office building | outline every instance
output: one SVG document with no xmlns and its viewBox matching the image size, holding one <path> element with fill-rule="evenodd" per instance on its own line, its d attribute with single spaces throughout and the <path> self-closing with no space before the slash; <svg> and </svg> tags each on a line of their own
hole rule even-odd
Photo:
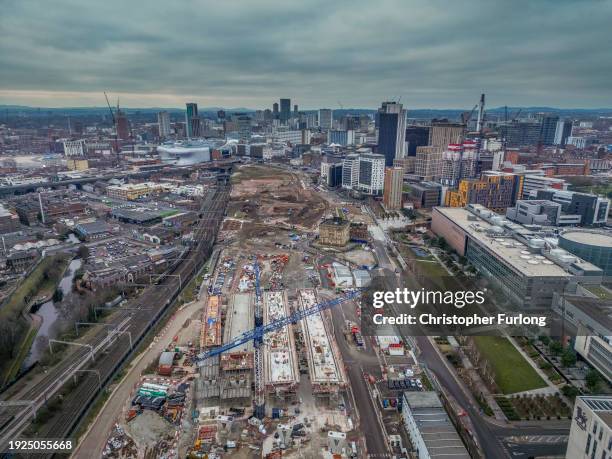
<svg viewBox="0 0 612 459">
<path fill-rule="evenodd" d="M 535 145 L 540 141 L 541 127 L 541 123 L 536 120 L 514 120 L 506 124 L 501 125 L 501 134 L 506 140 L 506 146 L 513 147 Z"/>
<path fill-rule="evenodd" d="M 196 103 L 186 103 L 186 114 L 185 118 L 186 130 L 186 134 L 187 138 L 198 137 L 193 133 L 194 124 L 198 130 L 199 126 L 198 107 Z"/>
<path fill-rule="evenodd" d="M 291 100 L 289 99 L 280 99 L 280 118 L 281 124 L 287 124 L 291 116 Z"/>
<path fill-rule="evenodd" d="M 342 185 L 342 158 L 326 155 L 321 163 L 321 178 L 324 183 L 329 187 L 336 187 Z"/>
<path fill-rule="evenodd" d="M 464 207 L 470 204 L 479 204 L 493 211 L 498 212 L 505 213 L 507 209 L 515 204 L 518 194 L 520 183 L 520 177 L 510 174 L 491 171 L 482 174 L 481 179 L 464 179 L 460 181 L 457 191 L 448 191 L 445 197 L 446 205 L 452 207 Z"/>
<path fill-rule="evenodd" d="M 168 111 L 162 111 L 157 114 L 158 125 L 159 137 L 164 138 L 168 137 L 171 133 L 170 118 Z"/>
<path fill-rule="evenodd" d="M 559 115 L 543 114 L 540 117 L 540 143 L 544 145 L 552 145 L 555 143 L 555 139 L 557 124 L 559 121 Z"/>
<path fill-rule="evenodd" d="M 444 237 L 448 244 L 461 256 L 465 256 L 478 271 L 495 283 L 510 300 L 520 307 L 527 309 L 534 308 L 551 308 L 554 292 L 563 292 L 569 281 L 574 277 L 573 272 L 594 272 L 601 275 L 601 271 L 589 263 L 573 257 L 567 268 L 560 264 L 545 251 L 545 241 L 521 225 L 511 223 L 480 205 L 469 205 L 465 208 L 439 207 L 433 208 L 431 229 L 436 235 Z"/>
<path fill-rule="evenodd" d="M 521 195 L 522 199 L 528 199 L 536 196 L 538 190 L 554 189 L 559 190 L 566 190 L 568 186 L 566 182 L 562 179 L 532 174 L 533 171 L 526 171 L 526 173 L 520 173 L 523 177 L 523 183 Z"/>
<path fill-rule="evenodd" d="M 535 192 L 535 199 L 542 200 L 550 200 L 562 204 L 562 212 L 568 215 L 581 215 L 580 224 L 583 226 L 602 226 L 607 223 L 610 204 L 610 200 L 596 195 L 569 191 L 565 190 L 546 189 Z M 531 192 L 530 197 L 534 196 Z"/>
<path fill-rule="evenodd" d="M 442 187 L 439 183 L 428 181 L 417 183 L 416 185 L 412 183 L 407 186 L 408 188 L 407 198 L 412 202 L 415 208 L 432 208 L 441 205 L 442 191 Z"/>
<path fill-rule="evenodd" d="M 401 104 L 393 102 L 384 102 L 378 112 L 378 147 L 377 152 L 385 157 L 385 166 L 393 166 L 393 159 L 400 159 L 406 156 L 405 140 L 406 128 L 406 113 Z"/>
<path fill-rule="evenodd" d="M 342 188 L 351 190 L 357 188 L 359 180 L 359 155 L 355 154 L 351 154 L 346 156 L 343 160 L 342 165 Z"/>
<path fill-rule="evenodd" d="M 561 204 L 546 200 L 517 200 L 515 207 L 507 208 L 506 217 L 511 220 L 523 224 L 531 225 L 554 226 L 560 225 L 561 211 Z"/>
<path fill-rule="evenodd" d="M 603 270 L 604 276 L 612 276 L 612 232 L 603 230 L 569 230 L 569 229 L 559 234 L 559 247 L 593 264 Z"/>
<path fill-rule="evenodd" d="M 273 105 L 272 116 L 273 114 L 273 119 L 277 120 L 280 118 L 279 109 L 279 105 L 278 103 L 274 103 Z"/>
<path fill-rule="evenodd" d="M 417 147 L 417 151 L 415 163 L 415 174 L 424 180 L 433 180 L 439 178 L 442 172 L 442 158 L 443 152 L 447 147 L 431 146 L 423 146 Z"/>
<path fill-rule="evenodd" d="M 406 127 L 405 141 L 407 146 L 407 157 L 415 157 L 416 155 L 417 147 L 423 146 L 427 146 L 429 141 L 430 127 L 428 126 L 423 126 L 414 125 Z"/>
<path fill-rule="evenodd" d="M 404 174 L 414 174 L 415 170 L 416 157 L 412 156 L 414 157 L 408 157 L 400 159 L 395 159 L 393 165 L 393 167 L 399 167 L 403 168 L 404 172 Z"/>
<path fill-rule="evenodd" d="M 370 195 L 382 195 L 384 186 L 385 157 L 377 154 L 363 154 L 359 156 L 359 175 L 357 189 L 363 193 Z"/>
<path fill-rule="evenodd" d="M 462 144 L 465 131 L 465 124 L 450 122 L 447 120 L 433 120 L 429 133 L 429 138 L 428 145 L 445 149 L 447 148 L 449 144 Z"/>
<path fill-rule="evenodd" d="M 567 139 L 571 136 L 572 130 L 572 122 L 568 120 L 558 120 L 555 131 L 554 144 L 555 145 L 563 147 L 567 144 Z"/>
<path fill-rule="evenodd" d="M 386 167 L 384 174 L 384 185 L 383 202 L 386 209 L 393 210 L 397 210 L 402 208 L 402 192 L 404 171 L 402 167 Z"/>
<path fill-rule="evenodd" d="M 318 124 L 321 129 L 332 129 L 333 121 L 333 111 L 330 109 L 319 109 L 318 114 Z"/>
<path fill-rule="evenodd" d="M 354 130 L 329 130 L 327 139 L 329 144 L 335 144 L 345 146 L 354 145 L 355 141 L 355 134 Z"/>
<path fill-rule="evenodd" d="M 610 458 L 612 451 L 612 396 L 607 395 L 603 396 L 576 396 L 567 448 L 566 459 L 595 459 Z"/>
<path fill-rule="evenodd" d="M 454 426 L 444 408 L 436 392 L 430 391 L 426 392 L 403 392 L 402 417 L 404 426 L 419 459 L 431 459 L 444 457 L 446 459 L 469 459 L 470 456 Z"/>
</svg>

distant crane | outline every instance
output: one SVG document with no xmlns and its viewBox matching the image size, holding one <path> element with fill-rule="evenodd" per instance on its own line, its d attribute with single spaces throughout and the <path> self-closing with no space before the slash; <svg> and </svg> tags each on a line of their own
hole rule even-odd
<svg viewBox="0 0 612 459">
<path fill-rule="evenodd" d="M 119 148 L 118 129 L 116 121 L 115 115 L 110 104 L 110 103 L 107 95 L 105 91 L 104 94 L 110 113 L 114 129 L 115 129 L 115 144 L 116 160 L 118 164 L 119 156 Z M 117 107 L 119 107 L 119 100 L 118 98 Z"/>
</svg>

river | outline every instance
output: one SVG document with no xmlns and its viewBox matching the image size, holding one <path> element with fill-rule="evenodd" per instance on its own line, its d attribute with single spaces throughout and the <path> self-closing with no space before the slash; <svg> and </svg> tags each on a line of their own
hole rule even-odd
<svg viewBox="0 0 612 459">
<path fill-rule="evenodd" d="M 51 338 L 55 337 L 51 328 L 56 321 L 59 313 L 53 300 L 50 300 L 41 305 L 36 314 L 42 321 L 32 345 L 30 352 L 24 363 L 24 368 L 27 368 L 36 362 L 40 357 L 41 353 L 37 343 L 39 337 L 44 336 Z M 59 287 L 65 297 L 71 292 L 74 277 L 77 270 L 82 266 L 82 260 L 77 258 L 72 260 L 59 284 Z"/>
</svg>

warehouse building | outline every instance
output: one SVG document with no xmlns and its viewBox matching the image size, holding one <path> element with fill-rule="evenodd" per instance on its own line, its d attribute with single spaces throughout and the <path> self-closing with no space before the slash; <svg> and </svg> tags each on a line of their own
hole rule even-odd
<svg viewBox="0 0 612 459">
<path fill-rule="evenodd" d="M 448 459 L 469 459 L 470 456 L 436 393 L 432 392 L 403 392 L 402 416 L 405 428 L 409 435 L 413 446 L 419 459 L 442 458 Z"/>
</svg>

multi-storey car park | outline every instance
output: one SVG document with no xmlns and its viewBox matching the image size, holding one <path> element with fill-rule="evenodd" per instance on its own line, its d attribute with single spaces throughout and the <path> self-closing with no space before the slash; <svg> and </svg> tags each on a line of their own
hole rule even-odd
<svg viewBox="0 0 612 459">
<path fill-rule="evenodd" d="M 310 377 L 314 395 L 331 395 L 336 394 L 345 386 L 346 382 L 343 365 L 333 337 L 327 329 L 321 311 L 305 318 L 301 321 L 306 349 Z M 299 307 L 303 310 L 309 308 L 317 303 L 316 291 L 312 289 L 298 290 Z"/>
<path fill-rule="evenodd" d="M 299 369 L 293 332 L 291 326 L 286 326 L 278 330 L 268 333 L 264 339 L 264 363 L 265 385 L 267 393 L 286 394 L 295 393 L 299 380 Z M 264 293 L 264 308 L 263 313 L 265 325 L 290 315 L 286 294 L 283 290 Z"/>
<path fill-rule="evenodd" d="M 223 353 L 220 360 L 220 395 L 222 399 L 246 398 L 251 396 L 251 388 L 252 372 L 254 365 L 254 354 L 253 343 L 250 341 Z M 224 336 L 223 343 L 228 343 L 248 331 L 254 328 L 254 299 L 252 293 L 236 293 L 230 299 L 225 319 Z"/>
</svg>

